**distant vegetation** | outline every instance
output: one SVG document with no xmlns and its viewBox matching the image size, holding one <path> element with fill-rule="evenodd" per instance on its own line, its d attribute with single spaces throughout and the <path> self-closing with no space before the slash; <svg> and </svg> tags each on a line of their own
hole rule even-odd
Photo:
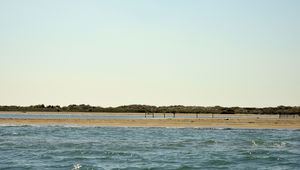
<svg viewBox="0 0 300 170">
<path fill-rule="evenodd" d="M 54 106 L 50 105 L 46 106 L 42 104 L 41 105 L 25 106 L 0 106 L 0 111 L 9 111 L 32 112 L 122 112 L 126 113 L 130 112 L 139 113 L 204 113 L 227 114 L 235 114 L 233 113 L 249 114 L 296 114 L 300 115 L 300 106 L 294 107 L 289 106 L 267 107 L 263 108 L 241 107 L 226 107 L 216 106 L 212 107 L 192 106 L 184 106 L 180 105 L 168 106 L 162 106 L 136 105 L 129 105 L 114 107 L 106 107 L 92 106 L 83 104 L 79 105 L 60 106 Z"/>
</svg>

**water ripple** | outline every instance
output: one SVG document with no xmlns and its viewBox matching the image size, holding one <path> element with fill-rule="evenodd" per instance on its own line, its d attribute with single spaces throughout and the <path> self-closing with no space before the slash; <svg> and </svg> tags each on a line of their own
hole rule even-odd
<svg viewBox="0 0 300 170">
<path fill-rule="evenodd" d="M 110 127 L 77 127 L 55 126 L 0 126 L 0 165 L 1 169 L 112 169 L 263 169 L 267 168 L 274 169 L 297 169 L 300 165 L 300 131 L 292 130 L 271 130 L 249 129 L 206 128 L 202 129 L 196 128 L 132 128 Z"/>
</svg>

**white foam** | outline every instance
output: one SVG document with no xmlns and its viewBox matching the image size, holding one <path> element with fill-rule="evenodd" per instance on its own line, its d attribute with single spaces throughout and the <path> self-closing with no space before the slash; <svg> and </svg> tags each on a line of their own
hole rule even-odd
<svg viewBox="0 0 300 170">
<path fill-rule="evenodd" d="M 252 141 L 252 146 L 257 146 L 256 142 L 253 140 Z"/>
<path fill-rule="evenodd" d="M 81 168 L 83 166 L 79 164 L 75 164 L 72 166 L 75 166 L 71 169 L 74 170 L 76 170 Z"/>
</svg>

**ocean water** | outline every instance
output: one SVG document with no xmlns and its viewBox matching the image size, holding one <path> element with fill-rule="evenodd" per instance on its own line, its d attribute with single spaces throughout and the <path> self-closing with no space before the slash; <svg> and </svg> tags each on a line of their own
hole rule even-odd
<svg viewBox="0 0 300 170">
<path fill-rule="evenodd" d="M 57 126 L 14 126 L 4 125 L 0 127 L 0 169 L 85 169 L 188 169 L 296 169 L 300 169 L 300 130 L 270 130 L 248 129 L 212 128 L 159 128 L 149 127 L 145 128 L 121 127 L 79 127 Z"/>
<path fill-rule="evenodd" d="M 147 115 L 145 118 L 145 115 L 141 113 L 140 115 L 99 115 L 75 115 L 57 114 L 0 114 L 0 118 L 77 118 L 96 119 L 143 119 L 147 118 L 148 119 L 152 119 L 152 115 Z M 195 116 L 176 116 L 176 118 L 195 118 Z M 159 116 L 155 115 L 154 118 L 163 118 L 165 117 L 163 116 Z M 166 116 L 165 118 L 173 118 L 173 116 Z M 208 116 L 204 118 L 210 118 Z"/>
<path fill-rule="evenodd" d="M 77 115 L 57 114 L 13 114 L 7 113 L 9 114 L 0 114 L 0 118 L 77 118 L 96 119 L 143 119 L 148 118 L 146 119 L 151 119 L 153 118 L 152 115 L 147 115 L 145 118 L 145 116 L 142 112 L 141 115 L 95 115 Z M 249 117 L 243 116 L 245 117 L 231 116 L 215 116 L 215 118 L 230 118 L 249 119 L 257 119 L 257 117 Z M 173 118 L 173 116 L 169 114 L 165 116 L 166 117 L 159 115 L 154 115 L 154 118 Z M 179 116 L 177 115 L 174 117 L 179 118 L 196 118 L 196 114 L 195 116 Z M 198 116 L 198 118 L 211 118 L 211 116 Z M 271 117 L 267 117 L 268 119 L 277 118 L 278 118 L 278 116 L 275 116 Z M 264 117 L 259 117 L 262 119 L 264 119 Z"/>
</svg>

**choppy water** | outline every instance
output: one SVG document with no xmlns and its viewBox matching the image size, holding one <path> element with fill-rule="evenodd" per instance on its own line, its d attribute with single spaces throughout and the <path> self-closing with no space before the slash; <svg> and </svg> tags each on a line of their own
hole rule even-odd
<svg viewBox="0 0 300 170">
<path fill-rule="evenodd" d="M 269 130 L 247 129 L 208 129 L 186 128 L 143 128 L 109 127 L 77 127 L 55 126 L 0 126 L 0 169 L 299 169 L 300 165 L 300 130 Z"/>
</svg>

